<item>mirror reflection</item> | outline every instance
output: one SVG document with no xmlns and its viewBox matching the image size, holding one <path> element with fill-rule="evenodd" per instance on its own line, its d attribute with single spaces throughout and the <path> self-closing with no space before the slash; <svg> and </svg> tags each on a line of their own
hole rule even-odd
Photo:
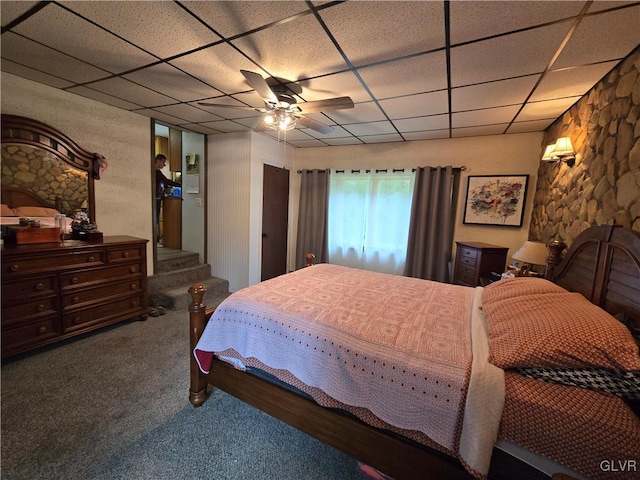
<svg viewBox="0 0 640 480">
<path fill-rule="evenodd" d="M 90 201 L 89 192 L 89 177 L 88 172 L 77 169 L 55 155 L 45 150 L 24 144 L 8 144 L 2 143 L 2 169 L 1 182 L 3 186 L 11 186 L 30 191 L 36 195 L 46 203 L 51 205 L 67 216 L 72 216 L 75 211 L 82 208 L 87 209 Z"/>
</svg>

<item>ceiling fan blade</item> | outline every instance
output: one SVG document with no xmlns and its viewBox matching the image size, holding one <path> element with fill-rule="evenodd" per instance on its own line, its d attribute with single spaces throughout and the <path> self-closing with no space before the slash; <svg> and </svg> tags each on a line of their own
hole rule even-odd
<svg viewBox="0 0 640 480">
<path fill-rule="evenodd" d="M 243 70 L 241 72 L 251 87 L 262 97 L 265 102 L 276 104 L 278 103 L 278 99 L 267 83 L 265 79 L 260 75 L 254 72 Z"/>
<path fill-rule="evenodd" d="M 329 99 L 307 102 L 294 105 L 299 108 L 302 113 L 308 113 L 353 108 L 354 104 L 351 98 L 347 96 L 343 97 L 338 97 Z"/>
<path fill-rule="evenodd" d="M 266 110 L 262 108 L 238 105 L 233 105 L 219 104 L 204 102 L 199 102 L 198 104 L 202 106 L 210 107 L 223 108 L 242 109 L 247 110 L 254 110 L 260 112 L 265 112 Z"/>
<path fill-rule="evenodd" d="M 329 134 L 334 130 L 333 127 L 323 124 L 319 122 L 308 117 L 301 116 L 297 118 L 297 124 L 305 127 L 310 128 L 324 134 Z"/>
</svg>

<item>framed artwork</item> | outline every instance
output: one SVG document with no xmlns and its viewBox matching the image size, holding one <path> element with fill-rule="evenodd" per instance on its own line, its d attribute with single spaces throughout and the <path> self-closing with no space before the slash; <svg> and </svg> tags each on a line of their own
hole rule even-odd
<svg viewBox="0 0 640 480">
<path fill-rule="evenodd" d="M 469 175 L 468 180 L 468 185 L 464 213 L 464 224 L 494 225 L 503 226 L 522 226 L 525 199 L 529 175 L 507 175 L 503 176 L 489 175 Z"/>
</svg>

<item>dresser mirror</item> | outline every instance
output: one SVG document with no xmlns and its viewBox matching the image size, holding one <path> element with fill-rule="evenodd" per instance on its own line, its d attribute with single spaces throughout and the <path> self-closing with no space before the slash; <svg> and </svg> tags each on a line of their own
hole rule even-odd
<svg viewBox="0 0 640 480">
<path fill-rule="evenodd" d="M 20 207 L 39 207 L 52 208 L 70 217 L 79 209 L 85 210 L 91 220 L 95 222 L 95 210 L 94 179 L 98 177 L 95 154 L 86 151 L 65 135 L 52 127 L 32 119 L 13 115 L 2 114 L 1 122 L 2 136 L 2 173 L 1 177 L 2 191 L 2 203 L 12 209 Z"/>
</svg>

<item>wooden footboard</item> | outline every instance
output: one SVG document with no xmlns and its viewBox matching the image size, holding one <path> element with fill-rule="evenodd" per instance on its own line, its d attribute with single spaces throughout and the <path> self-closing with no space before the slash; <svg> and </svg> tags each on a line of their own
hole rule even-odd
<svg viewBox="0 0 640 480">
<path fill-rule="evenodd" d="M 207 396 L 207 383 L 206 375 L 202 373 L 193 354 L 194 349 L 199 339 L 203 332 L 212 311 L 207 312 L 206 307 L 203 302 L 203 298 L 207 290 L 206 286 L 202 285 L 194 285 L 188 289 L 193 302 L 189 305 L 190 319 L 190 381 L 189 400 L 192 405 L 197 407 L 203 404 Z"/>
</svg>

